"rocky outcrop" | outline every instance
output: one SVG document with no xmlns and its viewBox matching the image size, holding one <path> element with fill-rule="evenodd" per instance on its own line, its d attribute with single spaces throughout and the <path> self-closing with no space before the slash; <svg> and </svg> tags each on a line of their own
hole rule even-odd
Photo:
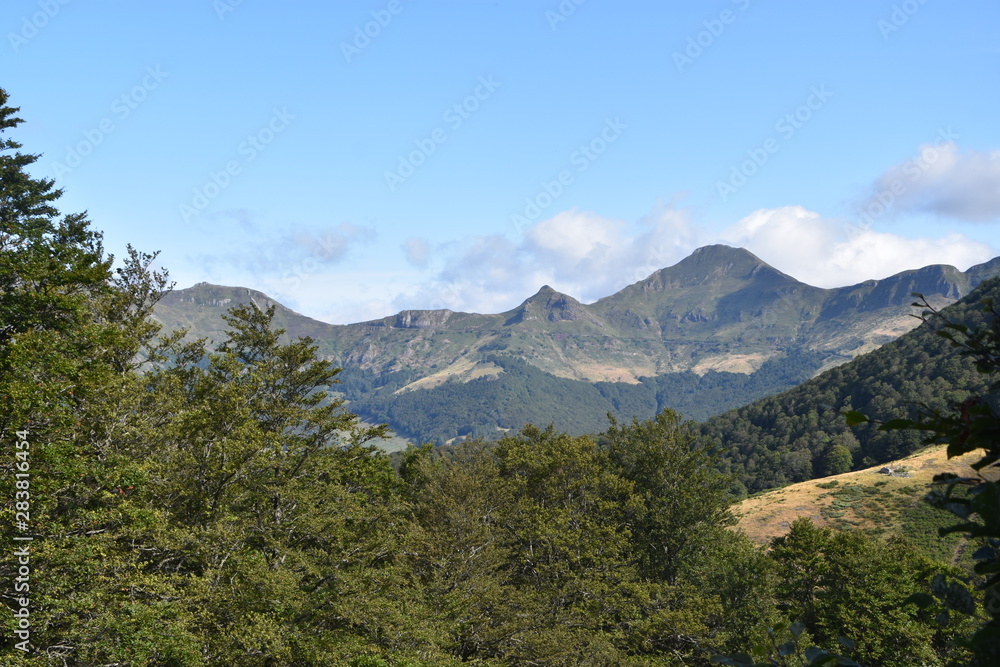
<svg viewBox="0 0 1000 667">
<path fill-rule="evenodd" d="M 443 310 L 405 310 L 398 313 L 395 318 L 395 327 L 406 329 L 421 329 L 445 327 L 453 312 L 444 308 Z"/>
</svg>

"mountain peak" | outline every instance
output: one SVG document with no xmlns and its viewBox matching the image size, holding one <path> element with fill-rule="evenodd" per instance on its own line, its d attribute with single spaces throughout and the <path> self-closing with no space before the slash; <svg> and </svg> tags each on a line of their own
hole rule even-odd
<svg viewBox="0 0 1000 667">
<path fill-rule="evenodd" d="M 253 303 L 264 309 L 274 304 L 279 309 L 290 313 L 294 312 L 273 299 L 265 293 L 249 288 L 218 285 L 206 282 L 199 282 L 188 288 L 170 291 L 163 295 L 164 304 L 171 304 L 186 302 L 204 306 L 227 309 L 238 304 Z"/>
<path fill-rule="evenodd" d="M 731 246 L 724 244 L 713 244 L 696 248 L 687 259 L 697 258 L 703 261 L 707 260 L 720 261 L 735 260 L 733 259 L 748 260 L 764 263 L 752 253 L 744 248 Z"/>
<path fill-rule="evenodd" d="M 747 250 L 719 244 L 700 247 L 675 265 L 660 270 L 649 276 L 646 280 L 636 284 L 644 291 L 657 291 L 717 283 L 726 280 L 759 280 L 763 278 L 798 283 L 792 278 L 772 267 Z"/>
<path fill-rule="evenodd" d="M 542 321 L 555 322 L 582 319 L 587 319 L 584 306 L 576 299 L 568 295 L 558 292 L 548 285 L 543 285 L 537 293 L 527 299 L 513 311 L 508 313 L 507 325 L 533 321 Z"/>
<path fill-rule="evenodd" d="M 750 269 L 761 266 L 772 268 L 759 258 L 748 250 L 721 244 L 701 246 L 695 250 L 686 258 L 673 267 L 684 267 L 688 269 L 695 267 L 705 268 L 710 267 L 728 270 L 735 268 L 739 270 Z"/>
<path fill-rule="evenodd" d="M 549 310 L 555 307 L 563 307 L 567 305 L 574 306 L 580 306 L 579 301 L 568 295 L 559 292 L 548 285 L 543 285 L 535 294 L 524 301 L 518 308 L 521 309 L 534 307 Z"/>
</svg>

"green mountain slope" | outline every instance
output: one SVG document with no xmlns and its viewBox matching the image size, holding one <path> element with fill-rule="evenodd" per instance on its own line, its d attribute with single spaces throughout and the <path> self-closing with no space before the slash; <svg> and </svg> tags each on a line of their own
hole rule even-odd
<svg viewBox="0 0 1000 667">
<path fill-rule="evenodd" d="M 848 429 L 840 412 L 854 409 L 877 419 L 914 418 L 917 404 L 942 409 L 948 401 L 961 401 L 971 393 L 986 392 L 987 384 L 969 359 L 961 357 L 926 323 L 882 347 L 828 371 L 792 389 L 717 416 L 703 425 L 703 432 L 721 444 L 726 466 L 737 474 L 750 492 L 820 477 L 828 472 L 828 458 L 835 446 L 844 446 L 851 452 L 854 468 L 871 466 L 903 457 L 918 449 L 922 441 L 917 431 L 880 431 L 871 423 Z M 974 327 L 984 320 L 979 302 L 985 298 L 1000 300 L 1000 280 L 991 280 L 943 311 L 951 319 Z"/>
</svg>

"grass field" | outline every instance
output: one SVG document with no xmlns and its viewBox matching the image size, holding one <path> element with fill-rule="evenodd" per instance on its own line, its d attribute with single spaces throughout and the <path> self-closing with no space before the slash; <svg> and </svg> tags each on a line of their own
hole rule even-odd
<svg viewBox="0 0 1000 667">
<path fill-rule="evenodd" d="M 828 526 L 841 530 L 863 530 L 874 535 L 901 533 L 919 545 L 929 555 L 942 560 L 955 562 L 962 540 L 959 536 L 937 537 L 937 528 L 955 523 L 958 519 L 950 514 L 933 508 L 922 501 L 935 475 L 946 471 L 969 477 L 976 473 L 968 466 L 980 457 L 977 452 L 948 461 L 944 445 L 928 449 L 892 463 L 888 467 L 905 471 L 909 476 L 888 476 L 879 472 L 883 466 L 805 482 L 755 495 L 743 501 L 734 508 L 739 519 L 738 527 L 757 543 L 764 544 L 787 531 L 791 523 L 799 517 L 810 517 L 817 525 Z"/>
</svg>

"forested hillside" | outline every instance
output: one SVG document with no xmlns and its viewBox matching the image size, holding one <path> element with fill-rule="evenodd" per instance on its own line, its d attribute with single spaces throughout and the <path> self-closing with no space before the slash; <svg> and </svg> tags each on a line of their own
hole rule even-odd
<svg viewBox="0 0 1000 667">
<path fill-rule="evenodd" d="M 985 390 L 989 384 L 969 358 L 961 356 L 927 323 L 880 348 L 826 372 L 795 388 L 710 419 L 702 427 L 703 434 L 719 443 L 725 469 L 735 474 L 750 492 L 882 463 L 908 455 L 921 445 L 921 435 L 914 431 L 879 431 L 873 422 L 849 429 L 842 414 L 851 409 L 882 421 L 900 418 L 915 418 L 919 404 L 935 410 Z M 1000 297 L 1000 282 L 991 279 L 959 302 L 943 310 L 950 319 L 974 328 L 984 321 L 981 301 Z"/>
</svg>

